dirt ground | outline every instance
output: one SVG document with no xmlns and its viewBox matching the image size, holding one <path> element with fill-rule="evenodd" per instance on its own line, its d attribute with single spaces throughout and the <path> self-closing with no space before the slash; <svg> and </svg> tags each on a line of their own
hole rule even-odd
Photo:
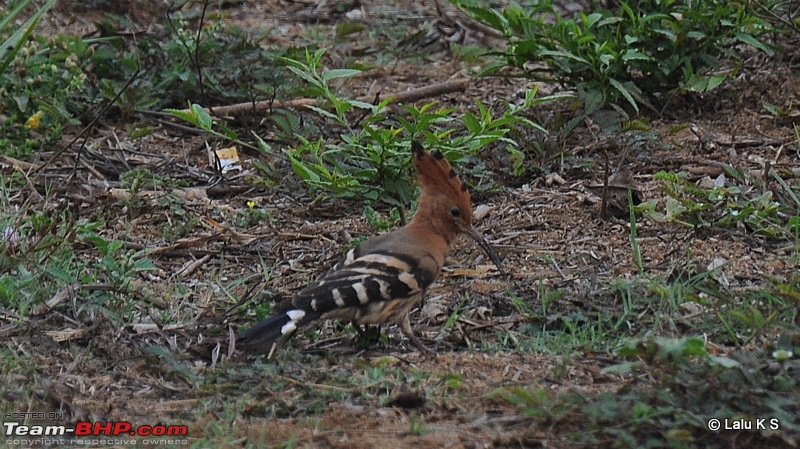
<svg viewBox="0 0 800 449">
<path fill-rule="evenodd" d="M 313 203 L 284 160 L 275 164 L 286 176 L 273 191 L 247 183 L 251 156 L 243 155 L 244 174 L 230 178 L 223 193 L 187 200 L 185 207 L 202 225 L 178 241 L 167 242 L 157 231 L 169 218 L 159 207 L 134 215 L 108 194 L 117 180 L 97 178 L 89 168 L 67 180 L 75 159 L 67 151 L 47 174 L 65 182 L 58 187 L 65 201 L 82 214 L 104 213 L 109 224 L 102 235 L 129 243 L 131 249 L 146 248 L 158 268 L 134 286 L 147 298 L 162 298 L 142 307 L 141 321 L 117 326 L 101 313 L 80 312 L 81 298 L 68 295 L 69 309 L 32 317 L 25 327 L 5 328 L 3 335 L 36 361 L 35 371 L 12 381 L 22 390 L 5 399 L 13 403 L 33 396 L 28 410 L 62 410 L 75 420 L 189 424 L 191 441 L 216 434 L 223 447 L 243 447 L 247 438 L 258 447 L 381 448 L 462 448 L 573 447 L 568 422 L 534 423 L 496 393 L 502 387 L 521 386 L 587 392 L 614 391 L 644 379 L 601 374 L 601 369 L 619 362 L 608 355 L 541 353 L 514 340 L 535 323 L 508 299 L 513 295 L 539 311 L 543 291 L 563 291 L 543 321 L 565 314 L 615 313 L 621 306 L 608 287 L 610 281 L 637 277 L 628 218 L 600 220 L 598 193 L 589 187 L 602 182 L 605 150 L 612 162 L 629 168 L 644 200 L 667 200 L 654 174 L 662 170 L 685 171 L 693 183 L 714 182 L 726 163 L 756 175 L 769 163 L 796 185 L 800 162 L 795 130 L 800 92 L 797 45 L 794 51 L 769 57 L 754 53 L 735 80 L 714 92 L 650 120 L 647 126 L 659 137 L 639 147 L 630 142 L 612 146 L 598 138 L 600 125 L 587 121 L 565 143 L 570 163 L 552 162 L 551 173 L 533 173 L 508 181 L 500 191 L 475 194 L 474 202 L 489 209 L 476 225 L 500 254 L 510 278 L 504 279 L 476 245 L 464 238 L 454 246 L 443 274 L 411 321 L 417 333 L 438 355 L 426 358 L 405 344 L 397 328 L 382 329 L 387 339 L 362 350 L 353 334 L 328 323 L 295 339 L 274 361 L 255 360 L 232 349 L 231 335 L 255 318 L 241 314 L 240 302 L 288 297 L 332 264 L 350 240 L 375 233 L 357 205 Z M 532 82 L 498 78 L 470 78 L 467 67 L 450 53 L 442 30 L 457 29 L 475 43 L 495 39 L 449 5 L 430 1 L 372 2 L 337 9 L 341 2 L 239 2 L 224 12 L 227 20 L 264 37 L 262 45 L 296 45 L 309 39 L 309 33 L 327 33 L 349 17 L 377 28 L 392 20 L 406 22 L 409 30 L 438 30 L 429 57 L 393 61 L 337 87 L 356 96 L 403 90 L 456 79 L 470 79 L 466 90 L 436 97 L 444 105 L 473 110 L 475 97 L 492 106 L 502 99 L 517 101 Z M 720 258 L 726 263 L 720 273 L 731 291 L 759 288 L 766 277 L 785 279 L 797 268 L 788 262 L 792 245 L 776 245 L 742 231 L 717 230 L 701 233 L 672 224 L 643 219 L 638 225 L 638 242 L 649 274 L 667 277 L 692 265 L 701 271 Z M 121 124 L 107 123 L 96 128 L 82 164 L 101 163 L 101 155 L 127 158 L 127 164 L 158 167 L 166 174 L 180 173 L 205 189 L 206 142 L 217 148 L 226 144 L 164 125 L 140 140 L 127 137 Z M 95 11 L 64 1 L 47 25 L 60 30 L 90 31 Z M 381 36 L 360 34 L 334 43 L 325 62 L 333 68 L 364 54 Z M 248 200 L 271 213 L 272 222 L 241 229 L 224 220 L 247 208 Z M 159 8 L 142 6 L 132 15 L 141 32 L 153 28 Z M 764 110 L 765 101 L 793 113 L 781 121 Z M 460 304 L 466 310 L 452 326 L 443 326 Z M 629 321 L 631 335 L 646 330 L 635 320 Z M 541 86 L 545 94 L 558 90 L 553 86 Z"/>
</svg>

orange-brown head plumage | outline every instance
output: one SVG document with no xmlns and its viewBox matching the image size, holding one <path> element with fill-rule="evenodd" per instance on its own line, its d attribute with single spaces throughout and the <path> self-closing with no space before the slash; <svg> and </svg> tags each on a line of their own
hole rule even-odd
<svg viewBox="0 0 800 449">
<path fill-rule="evenodd" d="M 423 191 L 419 201 L 419 208 L 414 220 L 419 221 L 423 220 L 435 230 L 445 237 L 448 243 L 459 233 L 465 231 L 465 227 L 471 227 L 473 213 L 469 191 L 451 165 L 441 152 L 437 151 L 431 153 L 425 150 L 420 143 L 415 141 L 411 145 L 413 153 L 412 159 L 418 175 L 418 181 Z"/>
<path fill-rule="evenodd" d="M 469 191 L 453 168 L 441 152 L 435 151 L 431 154 L 417 142 L 412 142 L 413 160 L 423 192 L 419 200 L 418 210 L 409 226 L 417 232 L 427 236 L 438 235 L 443 239 L 444 251 L 459 233 L 466 233 L 478 243 L 505 276 L 499 258 L 482 236 L 472 225 L 473 213 Z"/>
</svg>

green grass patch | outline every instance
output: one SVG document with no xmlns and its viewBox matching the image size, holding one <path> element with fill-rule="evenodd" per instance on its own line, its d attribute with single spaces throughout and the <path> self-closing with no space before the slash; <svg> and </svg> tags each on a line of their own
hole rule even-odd
<svg viewBox="0 0 800 449">
<path fill-rule="evenodd" d="M 603 373 L 631 375 L 649 380 L 623 387 L 614 392 L 587 394 L 572 390 L 557 392 L 547 389 L 517 387 L 500 389 L 492 393 L 517 406 L 522 415 L 540 424 L 568 432 L 575 443 L 591 447 L 670 448 L 726 448 L 741 435 L 741 429 L 745 430 L 750 445 L 761 444 L 794 445 L 800 437 L 800 384 L 800 361 L 796 356 L 786 359 L 782 354 L 800 351 L 798 334 L 791 334 L 774 346 L 752 351 L 735 351 L 727 355 L 715 355 L 707 351 L 703 340 L 695 337 L 680 339 L 653 338 L 632 340 L 618 350 L 618 354 L 629 361 L 605 369 Z M 717 431 L 712 427 L 718 423 L 723 427 Z"/>
</svg>

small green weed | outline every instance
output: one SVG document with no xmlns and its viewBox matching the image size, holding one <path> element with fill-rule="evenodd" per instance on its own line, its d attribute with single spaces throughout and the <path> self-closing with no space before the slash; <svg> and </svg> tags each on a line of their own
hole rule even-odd
<svg viewBox="0 0 800 449">
<path fill-rule="evenodd" d="M 185 208 L 186 199 L 174 194 L 172 189 L 185 186 L 187 182 L 154 173 L 147 168 L 137 168 L 123 173 L 119 176 L 120 187 L 128 190 L 128 195 L 121 197 L 120 202 L 126 208 L 129 216 L 137 216 L 143 212 L 149 212 L 154 202 L 168 212 L 170 217 L 176 217 L 181 224 L 171 229 L 163 229 L 163 234 L 176 236 L 181 235 L 195 227 L 200 220 L 195 217 L 187 217 L 187 212 Z M 167 228 L 173 225 L 167 222 Z M 152 198 L 155 193 L 156 199 Z"/>
<path fill-rule="evenodd" d="M 791 307 L 791 294 L 782 293 L 796 289 L 796 280 L 776 282 L 758 288 L 736 289 L 728 287 L 721 283 L 715 269 L 707 269 L 687 263 L 685 267 L 675 270 L 667 276 L 642 275 L 630 280 L 613 280 L 608 286 L 610 293 L 621 296 L 623 309 L 610 324 L 606 335 L 619 337 L 656 334 L 679 335 L 702 333 L 720 343 L 741 346 L 747 345 L 759 336 L 773 333 L 787 326 L 797 326 L 798 318 L 795 308 Z"/>
<path fill-rule="evenodd" d="M 145 168 L 138 168 L 122 173 L 119 178 L 121 188 L 129 189 L 133 193 L 137 193 L 144 190 L 162 190 L 175 187 L 185 186 L 187 182 L 173 179 L 169 177 L 157 174 Z"/>
<path fill-rule="evenodd" d="M 641 250 L 637 238 L 637 224 L 634 206 L 633 193 L 631 189 L 628 189 L 628 200 L 629 216 L 630 232 L 629 236 L 632 250 L 636 266 L 640 272 L 644 271 L 644 265 Z"/>
<path fill-rule="evenodd" d="M 519 407 L 524 416 L 529 418 L 542 419 L 546 421 L 556 421 L 563 417 L 574 409 L 574 405 L 570 404 L 564 397 L 560 397 L 555 393 L 548 389 L 540 388 L 528 389 L 520 387 L 511 387 L 496 390 L 490 394 L 490 397 L 499 397 Z"/>
<path fill-rule="evenodd" d="M 363 214 L 373 228 L 378 231 L 385 232 L 397 227 L 401 224 L 401 214 L 398 208 L 393 208 L 386 219 L 379 217 L 377 212 L 371 206 L 365 206 Z"/>
<path fill-rule="evenodd" d="M 171 109 L 166 109 L 165 111 L 185 121 L 218 138 L 223 139 L 266 155 L 271 154 L 272 150 L 269 144 L 258 136 L 253 134 L 256 141 L 255 145 L 245 141 L 239 137 L 238 133 L 229 127 L 223 121 L 215 121 L 208 112 L 201 105 L 189 103 L 189 107 L 187 110 Z M 262 162 L 257 165 L 264 174 L 271 174 L 273 170 L 266 163 Z"/>
<path fill-rule="evenodd" d="M 409 432 L 414 435 L 423 435 L 431 432 L 431 430 L 425 423 L 424 418 L 412 412 L 409 416 Z"/>
<path fill-rule="evenodd" d="M 800 203 L 797 199 L 796 187 L 791 187 L 776 173 L 772 173 L 775 183 L 766 184 L 761 180 L 752 180 L 747 182 L 731 169 L 730 173 L 735 176 L 730 181 L 723 176 L 719 176 L 712 187 L 699 187 L 687 181 L 688 177 L 686 173 L 660 172 L 655 174 L 653 178 L 663 181 L 663 188 L 668 197 L 662 209 L 657 211 L 656 200 L 637 206 L 647 215 L 656 220 L 676 223 L 692 228 L 708 228 L 741 229 L 747 233 L 769 239 L 796 241 L 796 224 L 800 218 Z"/>
<path fill-rule="evenodd" d="M 253 201 L 248 201 L 246 204 L 246 208 L 238 209 L 233 218 L 234 225 L 238 228 L 243 228 L 257 225 L 263 222 L 269 222 L 271 218 L 271 214 L 270 210 L 258 207 L 258 205 Z"/>
<path fill-rule="evenodd" d="M 799 313 L 793 305 L 800 297 L 797 276 L 786 279 L 765 279 L 759 287 L 737 288 L 725 283 L 724 274 L 719 273 L 725 266 L 699 266 L 690 260 L 664 274 L 645 272 L 631 278 L 613 277 L 605 280 L 581 301 L 559 301 L 565 292 L 561 290 L 550 290 L 540 282 L 537 297 L 524 299 L 510 294 L 509 302 L 527 321 L 514 330 L 498 330 L 496 344 L 506 348 L 558 354 L 590 351 L 609 352 L 623 339 L 648 335 L 664 335 L 677 336 L 701 333 L 721 344 L 744 347 L 757 340 L 760 336 L 773 334 L 787 327 L 797 326 Z"/>
<path fill-rule="evenodd" d="M 251 182 L 268 186 L 274 185 L 277 178 L 276 171 L 268 160 L 273 154 L 271 146 L 257 134 L 253 133 L 254 144 L 239 137 L 238 133 L 229 127 L 222 121 L 215 121 L 206 109 L 197 104 L 190 103 L 187 110 L 171 109 L 166 109 L 165 112 L 169 113 L 180 119 L 188 122 L 211 135 L 221 139 L 229 141 L 239 146 L 249 149 L 265 157 L 252 160 L 252 165 L 264 176 Z M 221 169 L 218 160 L 216 160 L 217 170 Z M 257 210 L 251 215 L 255 216 L 259 215 Z M 255 208 L 247 206 L 251 209 Z"/>
</svg>

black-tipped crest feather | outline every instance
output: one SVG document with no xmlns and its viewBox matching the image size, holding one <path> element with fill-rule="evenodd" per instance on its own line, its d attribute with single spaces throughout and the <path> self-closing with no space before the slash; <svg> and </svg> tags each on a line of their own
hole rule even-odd
<svg viewBox="0 0 800 449">
<path fill-rule="evenodd" d="M 412 149 L 414 153 L 413 163 L 418 173 L 418 181 L 423 189 L 423 196 L 430 195 L 443 195 L 457 201 L 461 209 L 466 212 L 465 221 L 471 221 L 471 199 L 467 188 L 449 162 L 440 151 L 427 152 L 418 142 L 412 142 Z"/>
</svg>

